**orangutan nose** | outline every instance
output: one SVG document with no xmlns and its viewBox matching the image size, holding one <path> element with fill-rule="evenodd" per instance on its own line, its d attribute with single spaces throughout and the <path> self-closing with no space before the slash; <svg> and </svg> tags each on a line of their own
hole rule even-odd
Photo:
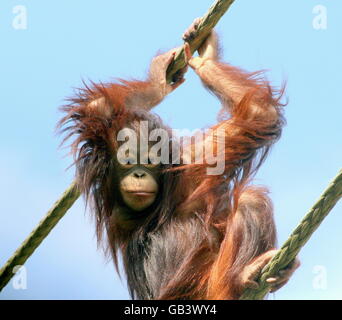
<svg viewBox="0 0 342 320">
<path fill-rule="evenodd" d="M 134 172 L 134 177 L 138 178 L 142 178 L 146 175 L 144 171 L 142 170 L 138 170 Z"/>
</svg>

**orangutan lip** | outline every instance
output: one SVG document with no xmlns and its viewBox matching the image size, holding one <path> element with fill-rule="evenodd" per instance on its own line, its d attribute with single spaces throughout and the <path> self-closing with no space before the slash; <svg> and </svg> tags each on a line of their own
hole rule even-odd
<svg viewBox="0 0 342 320">
<path fill-rule="evenodd" d="M 150 196 L 156 193 L 154 192 L 138 191 L 128 191 L 126 192 L 137 196 Z"/>
</svg>

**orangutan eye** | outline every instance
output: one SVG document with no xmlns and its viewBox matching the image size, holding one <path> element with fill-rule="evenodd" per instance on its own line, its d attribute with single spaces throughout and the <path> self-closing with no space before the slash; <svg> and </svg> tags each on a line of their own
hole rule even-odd
<svg viewBox="0 0 342 320">
<path fill-rule="evenodd" d="M 158 167 L 160 164 L 160 163 L 159 159 L 154 158 L 150 156 L 148 159 L 148 163 L 144 165 L 147 167 L 150 168 Z"/>
<path fill-rule="evenodd" d="M 128 169 L 136 165 L 137 163 L 136 159 L 130 158 L 126 159 L 122 159 L 122 161 L 120 163 L 121 167 Z"/>
</svg>

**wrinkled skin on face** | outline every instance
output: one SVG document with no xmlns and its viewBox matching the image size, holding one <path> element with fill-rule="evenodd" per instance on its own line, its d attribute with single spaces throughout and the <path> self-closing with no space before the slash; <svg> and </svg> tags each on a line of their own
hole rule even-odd
<svg viewBox="0 0 342 320">
<path fill-rule="evenodd" d="M 159 170 L 158 166 L 151 164 L 144 165 L 138 164 L 137 165 L 127 164 L 125 165 L 119 164 L 120 168 L 119 169 L 121 173 L 120 190 L 121 195 L 126 205 L 131 209 L 135 211 L 141 211 L 147 208 L 155 202 L 159 189 L 158 182 Z"/>
<path fill-rule="evenodd" d="M 146 151 L 140 146 L 140 142 L 135 145 L 125 142 L 124 143 L 128 148 L 123 153 L 117 152 L 117 171 L 120 183 L 119 188 L 120 193 L 125 204 L 131 210 L 139 212 L 144 210 L 153 204 L 157 197 L 159 190 L 159 180 L 161 168 L 159 163 L 150 152 L 151 144 L 149 142 Z M 137 133 L 140 124 L 137 122 L 132 125 Z M 140 135 L 138 134 L 137 140 L 139 141 Z M 142 138 L 148 139 L 148 136 Z"/>
</svg>

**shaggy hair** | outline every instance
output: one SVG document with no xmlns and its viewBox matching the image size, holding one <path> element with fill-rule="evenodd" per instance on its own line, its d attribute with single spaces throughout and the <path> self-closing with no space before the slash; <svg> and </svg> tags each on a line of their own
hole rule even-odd
<svg viewBox="0 0 342 320">
<path fill-rule="evenodd" d="M 87 200 L 91 202 L 95 215 L 98 241 L 104 240 L 118 270 L 118 253 L 122 254 L 128 285 L 132 298 L 143 299 L 237 299 L 241 293 L 238 276 L 244 266 L 256 257 L 275 246 L 276 237 L 271 203 L 264 188 L 247 186 L 253 175 L 264 160 L 272 144 L 279 138 L 284 121 L 281 110 L 280 97 L 275 98 L 275 91 L 257 73 L 247 74 L 236 68 L 221 64 L 219 69 L 247 89 L 242 99 L 237 103 L 223 96 L 207 85 L 223 102 L 222 121 L 212 129 L 222 128 L 228 136 L 225 142 L 225 167 L 222 175 L 206 175 L 207 163 L 201 164 L 161 165 L 160 190 L 157 200 L 152 206 L 139 213 L 130 211 L 121 199 L 114 159 L 118 148 L 116 134 L 124 127 L 134 128 L 137 121 L 148 121 L 150 130 L 161 128 L 170 131 L 155 114 L 127 106 L 127 101 L 148 87 L 148 83 L 136 81 L 121 81 L 117 83 L 86 86 L 63 110 L 66 114 L 59 124 L 67 139 L 74 137 L 71 149 L 75 159 L 77 183 Z M 253 105 L 265 113 L 253 115 Z M 275 111 L 276 117 L 267 113 L 270 107 Z M 232 117 L 224 119 L 228 111 Z M 170 146 L 173 139 L 170 132 Z"/>
</svg>

